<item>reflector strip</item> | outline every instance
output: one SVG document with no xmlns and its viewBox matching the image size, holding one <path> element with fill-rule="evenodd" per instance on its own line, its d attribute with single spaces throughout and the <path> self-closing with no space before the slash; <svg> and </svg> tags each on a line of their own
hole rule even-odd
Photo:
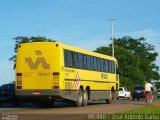
<svg viewBox="0 0 160 120">
<path fill-rule="evenodd" d="M 75 89 L 79 88 L 80 82 L 80 78 L 78 74 L 78 71 L 75 79 L 75 80 L 73 84 L 73 89 Z"/>
</svg>

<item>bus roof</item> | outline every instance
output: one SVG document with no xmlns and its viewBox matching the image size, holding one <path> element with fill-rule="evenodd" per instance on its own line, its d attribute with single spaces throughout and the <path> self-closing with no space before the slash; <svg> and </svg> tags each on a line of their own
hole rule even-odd
<svg viewBox="0 0 160 120">
<path fill-rule="evenodd" d="M 114 57 L 107 55 L 95 52 L 80 48 L 65 44 L 64 44 L 60 42 L 32 42 L 28 43 L 22 43 L 18 45 L 23 45 L 21 46 L 28 44 L 45 44 L 43 43 L 48 44 L 52 44 L 50 43 L 55 44 L 60 44 L 58 45 L 63 47 L 63 49 L 67 49 L 68 50 L 77 52 L 89 55 L 102 58 L 111 60 L 116 61 L 118 60 Z"/>
</svg>

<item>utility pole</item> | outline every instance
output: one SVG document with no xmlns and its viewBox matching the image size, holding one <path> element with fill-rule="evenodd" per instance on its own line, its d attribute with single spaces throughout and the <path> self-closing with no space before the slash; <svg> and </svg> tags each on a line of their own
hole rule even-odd
<svg viewBox="0 0 160 120">
<path fill-rule="evenodd" d="M 112 38 L 111 36 L 112 42 L 112 55 L 114 58 L 114 31 L 113 30 L 114 26 L 113 21 L 117 19 L 113 18 L 111 18 L 107 20 L 111 21 L 111 28 Z"/>
</svg>

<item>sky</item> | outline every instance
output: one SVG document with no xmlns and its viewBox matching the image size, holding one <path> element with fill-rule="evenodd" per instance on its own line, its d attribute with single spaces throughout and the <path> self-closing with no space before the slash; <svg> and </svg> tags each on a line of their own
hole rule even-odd
<svg viewBox="0 0 160 120">
<path fill-rule="evenodd" d="M 111 18 L 115 18 L 114 25 L 114 32 L 115 38 L 118 38 L 126 36 L 130 36 L 136 38 L 144 37 L 147 43 L 149 43 L 155 46 L 156 52 L 160 53 L 160 13 L 160 0 L 0 0 L 0 65 L 0 84 L 8 83 L 15 80 L 15 72 L 13 69 L 13 63 L 8 60 L 11 56 L 15 54 L 14 51 L 15 42 L 14 38 L 18 36 L 25 36 L 29 37 L 34 36 L 40 36 L 52 39 L 66 44 L 71 45 L 89 50 L 94 50 L 98 47 L 107 45 L 111 43 L 111 22 L 107 19 Z M 157 65 L 160 66 L 160 55 L 159 55 L 156 62 Z"/>
</svg>

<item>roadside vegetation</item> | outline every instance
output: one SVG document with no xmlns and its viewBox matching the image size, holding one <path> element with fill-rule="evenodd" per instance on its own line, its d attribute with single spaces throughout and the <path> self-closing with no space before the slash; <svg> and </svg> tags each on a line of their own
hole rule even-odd
<svg viewBox="0 0 160 120">
<path fill-rule="evenodd" d="M 114 39 L 115 47 L 115 56 L 118 60 L 119 64 L 119 72 L 120 82 L 120 86 L 124 86 L 131 90 L 136 86 L 139 85 L 144 85 L 147 80 L 159 80 L 160 78 L 160 76 L 158 72 L 159 68 L 155 63 L 157 55 L 159 54 L 155 51 L 155 47 L 153 45 L 146 42 L 145 38 L 140 38 L 136 39 L 128 36 L 125 36 L 125 37 Z M 94 51 L 96 52 L 108 55 L 112 55 L 111 43 L 108 47 L 104 46 L 98 48 Z"/>
<path fill-rule="evenodd" d="M 124 114 L 160 114 L 160 106 L 152 105 L 148 105 L 150 106 L 146 106 L 142 108 L 137 109 L 123 113 Z"/>
</svg>

